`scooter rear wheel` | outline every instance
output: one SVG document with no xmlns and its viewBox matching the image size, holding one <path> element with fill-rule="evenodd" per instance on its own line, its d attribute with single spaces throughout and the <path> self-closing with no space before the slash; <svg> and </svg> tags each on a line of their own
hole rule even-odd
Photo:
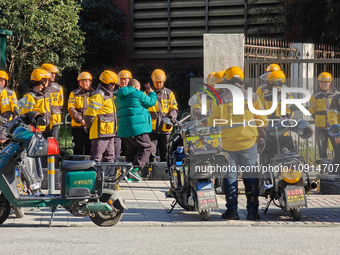
<svg viewBox="0 0 340 255">
<path fill-rule="evenodd" d="M 0 197 L 0 225 L 7 220 L 8 217 L 10 213 L 11 208 L 10 204 L 3 194 L 1 194 Z"/>
<path fill-rule="evenodd" d="M 94 217 L 90 217 L 93 223 L 94 223 L 99 226 L 113 226 L 119 222 L 123 216 L 124 208 L 120 205 L 119 200 L 117 200 L 113 203 L 113 207 L 117 209 L 115 213 L 109 212 L 99 212 L 95 213 Z M 111 197 L 114 191 L 106 190 L 104 194 L 100 197 L 100 202 L 107 202 Z"/>
<path fill-rule="evenodd" d="M 293 218 L 294 221 L 297 221 L 301 220 L 301 210 L 299 207 L 298 209 L 294 208 L 295 209 L 291 209 L 291 214 Z"/>
<path fill-rule="evenodd" d="M 208 221 L 210 219 L 210 215 L 211 211 L 212 210 L 208 209 L 206 210 L 205 210 L 201 212 L 200 213 L 200 217 L 201 221 Z"/>
</svg>

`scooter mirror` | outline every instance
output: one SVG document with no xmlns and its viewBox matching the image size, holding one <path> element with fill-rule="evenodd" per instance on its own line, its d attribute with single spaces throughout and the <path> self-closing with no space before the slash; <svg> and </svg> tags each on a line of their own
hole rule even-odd
<svg viewBox="0 0 340 255">
<path fill-rule="evenodd" d="M 297 132 L 297 133 L 302 139 L 309 139 L 313 134 L 313 130 L 312 130 L 308 121 L 301 119 L 299 119 L 297 123 L 297 125 L 298 126 L 294 128 L 293 129 L 294 132 Z M 296 130 L 296 128 L 297 128 L 297 131 Z"/>
<path fill-rule="evenodd" d="M 37 125 L 40 126 L 45 126 L 47 124 L 45 118 L 43 117 L 38 117 L 37 120 Z"/>
<path fill-rule="evenodd" d="M 21 108 L 27 103 L 27 97 L 24 97 L 19 100 L 18 101 L 17 105 L 20 109 Z"/>
<path fill-rule="evenodd" d="M 331 126 L 328 132 L 329 136 L 334 137 L 335 137 L 335 138 L 340 136 L 340 126 L 339 124 L 335 124 Z"/>
<path fill-rule="evenodd" d="M 16 106 L 15 105 L 14 110 L 15 114 L 18 116 L 20 116 L 20 111 L 18 107 Z"/>
</svg>

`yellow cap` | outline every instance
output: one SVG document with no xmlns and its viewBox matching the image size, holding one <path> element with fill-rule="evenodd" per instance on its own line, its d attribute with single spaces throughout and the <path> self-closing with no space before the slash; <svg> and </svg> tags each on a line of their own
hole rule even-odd
<svg viewBox="0 0 340 255">
<path fill-rule="evenodd" d="M 127 78 L 132 79 L 132 75 L 130 71 L 126 70 L 121 70 L 118 74 L 118 78 Z"/>
<path fill-rule="evenodd" d="M 31 81 L 40 81 L 45 78 L 47 79 L 51 78 L 51 76 L 49 72 L 43 69 L 34 69 L 32 73 L 31 74 Z"/>
<path fill-rule="evenodd" d="M 102 72 L 99 78 L 103 83 L 107 84 L 114 83 L 118 83 L 118 77 L 116 73 L 112 71 L 106 70 Z"/>
<path fill-rule="evenodd" d="M 234 66 L 229 68 L 224 72 L 223 77 L 224 79 L 229 80 L 233 78 L 238 78 L 242 80 L 244 80 L 244 75 L 242 69 L 240 67 Z"/>
<path fill-rule="evenodd" d="M 332 82 L 332 75 L 330 73 L 326 72 L 322 72 L 322 74 L 321 72 L 317 78 L 318 81 L 328 81 Z"/>
<path fill-rule="evenodd" d="M 268 72 L 277 71 L 281 71 L 281 69 L 279 65 L 277 64 L 271 64 L 267 67 L 266 71 Z"/>
<path fill-rule="evenodd" d="M 6 80 L 10 79 L 9 78 L 9 77 L 6 71 L 0 70 L 0 78 L 2 78 Z"/>
<path fill-rule="evenodd" d="M 88 72 L 82 72 L 78 75 L 77 80 L 79 81 L 84 79 L 88 79 L 92 81 L 92 75 Z"/>
<path fill-rule="evenodd" d="M 163 70 L 159 69 L 155 69 L 152 74 L 151 77 L 152 81 L 154 82 L 161 81 L 165 82 L 166 80 L 166 76 Z"/>
<path fill-rule="evenodd" d="M 41 70 L 42 69 L 46 70 L 52 73 L 59 73 L 59 68 L 56 66 L 52 64 L 45 63 L 41 66 Z"/>
</svg>

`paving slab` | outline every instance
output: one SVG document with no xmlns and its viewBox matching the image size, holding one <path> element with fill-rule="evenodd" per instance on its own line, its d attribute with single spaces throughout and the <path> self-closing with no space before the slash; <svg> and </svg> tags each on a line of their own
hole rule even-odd
<svg viewBox="0 0 340 255">
<path fill-rule="evenodd" d="M 266 214 L 262 214 L 262 208 L 266 207 L 267 200 L 261 196 L 259 210 L 261 219 L 257 221 L 250 221 L 246 219 L 247 212 L 246 207 L 246 198 L 241 187 L 241 191 L 238 198 L 240 221 L 228 221 L 221 219 L 221 215 L 225 210 L 225 199 L 223 194 L 216 195 L 219 207 L 220 208 L 211 212 L 211 217 L 209 221 L 200 221 L 198 212 L 189 212 L 177 205 L 173 209 L 172 213 L 168 213 L 174 198 L 166 198 L 165 194 L 168 190 L 170 185 L 168 181 L 159 181 L 147 180 L 140 183 L 129 183 L 123 182 L 119 185 L 122 189 L 118 191 L 124 200 L 128 210 L 125 210 L 122 220 L 115 227 L 144 226 L 164 226 L 168 227 L 175 226 L 191 227 L 200 226 L 214 227 L 219 226 L 284 226 L 331 226 L 336 227 L 340 226 L 340 195 L 321 195 L 313 191 L 307 197 L 308 208 L 301 209 L 302 215 L 301 221 L 293 221 L 288 212 L 286 212 L 272 204 Z M 22 218 L 15 218 L 14 212 L 2 226 L 21 227 L 21 226 L 40 227 L 46 227 L 50 218 L 51 212 L 50 208 L 25 208 L 25 216 Z M 92 222 L 89 217 L 75 217 L 63 208 L 58 208 L 55 214 L 52 227 L 75 227 L 90 226 L 97 227 Z"/>
</svg>

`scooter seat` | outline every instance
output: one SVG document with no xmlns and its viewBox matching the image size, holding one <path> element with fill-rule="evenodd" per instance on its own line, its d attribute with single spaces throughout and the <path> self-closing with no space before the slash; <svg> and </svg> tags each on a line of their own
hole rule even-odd
<svg viewBox="0 0 340 255">
<path fill-rule="evenodd" d="M 60 171 L 65 172 L 80 171 L 93 170 L 91 171 L 95 170 L 95 166 L 96 162 L 92 160 L 81 161 L 63 160 L 60 167 Z"/>
</svg>

